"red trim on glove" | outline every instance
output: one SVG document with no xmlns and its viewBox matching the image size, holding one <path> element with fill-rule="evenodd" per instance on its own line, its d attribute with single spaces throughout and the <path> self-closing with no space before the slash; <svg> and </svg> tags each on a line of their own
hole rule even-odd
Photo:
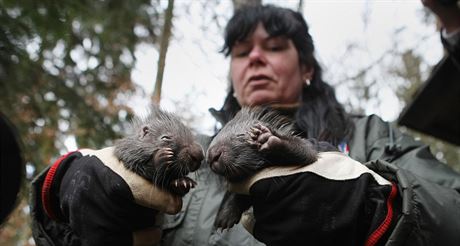
<svg viewBox="0 0 460 246">
<path fill-rule="evenodd" d="M 62 161 L 68 157 L 70 155 L 78 151 L 72 151 L 58 158 L 50 168 L 48 171 L 42 186 L 41 195 L 42 205 L 45 212 L 48 217 L 54 220 L 58 221 L 60 219 L 57 215 L 56 211 L 53 210 L 53 205 L 52 207 L 53 202 L 52 198 L 51 189 L 54 179 L 57 170 Z"/>
<path fill-rule="evenodd" d="M 376 245 L 379 240 L 387 231 L 392 221 L 393 215 L 393 201 L 397 194 L 397 189 L 396 185 L 392 182 L 392 188 L 387 200 L 387 214 L 381 225 L 370 235 L 366 241 L 365 246 L 372 246 Z"/>
</svg>

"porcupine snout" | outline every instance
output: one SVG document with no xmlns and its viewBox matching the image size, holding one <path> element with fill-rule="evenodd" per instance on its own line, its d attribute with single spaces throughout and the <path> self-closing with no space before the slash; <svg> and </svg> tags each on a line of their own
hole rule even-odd
<svg viewBox="0 0 460 246">
<path fill-rule="evenodd" d="M 204 155 L 202 147 L 197 143 L 192 143 L 181 151 L 183 153 L 179 154 L 184 157 L 182 158 L 181 158 L 187 166 L 190 172 L 196 171 L 200 166 L 203 159 L 204 159 Z"/>
<path fill-rule="evenodd" d="M 212 171 L 213 171 L 218 174 L 224 174 L 225 170 L 221 160 L 221 157 L 223 152 L 222 148 L 214 147 L 212 147 L 208 149 L 206 159 L 207 164 L 209 164 Z"/>
</svg>

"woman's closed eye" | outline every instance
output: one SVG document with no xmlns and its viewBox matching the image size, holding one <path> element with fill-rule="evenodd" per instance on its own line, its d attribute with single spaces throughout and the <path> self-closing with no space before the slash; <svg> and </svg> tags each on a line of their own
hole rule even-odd
<svg viewBox="0 0 460 246">
<path fill-rule="evenodd" d="M 237 46 L 235 47 L 234 47 L 231 53 L 231 56 L 234 57 L 244 57 L 249 55 L 251 49 L 248 47 Z"/>
<path fill-rule="evenodd" d="M 274 38 L 270 40 L 269 40 L 266 45 L 266 50 L 273 51 L 271 52 L 282 51 L 284 50 L 288 47 L 287 40 L 283 38 Z"/>
<path fill-rule="evenodd" d="M 243 51 L 240 51 L 235 54 L 234 53 L 234 57 L 244 57 L 248 56 L 249 52 L 250 51 L 246 51 L 247 50 Z"/>
<path fill-rule="evenodd" d="M 276 45 L 268 47 L 269 50 L 274 52 L 275 51 L 280 51 L 284 49 L 284 47 L 278 45 L 274 46 Z"/>
</svg>

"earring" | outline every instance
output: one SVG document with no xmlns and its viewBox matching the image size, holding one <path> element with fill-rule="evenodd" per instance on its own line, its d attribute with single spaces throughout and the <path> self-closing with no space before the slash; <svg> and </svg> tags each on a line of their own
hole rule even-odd
<svg viewBox="0 0 460 246">
<path fill-rule="evenodd" d="M 235 99 L 237 96 L 236 91 L 235 93 L 234 91 L 232 95 Z"/>
<path fill-rule="evenodd" d="M 310 79 L 307 79 L 306 78 L 305 83 L 307 87 L 310 86 L 311 82 Z"/>
</svg>

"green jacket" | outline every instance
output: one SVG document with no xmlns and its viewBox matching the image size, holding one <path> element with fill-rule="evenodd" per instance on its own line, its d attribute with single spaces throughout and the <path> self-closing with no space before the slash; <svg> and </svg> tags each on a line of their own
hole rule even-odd
<svg viewBox="0 0 460 246">
<path fill-rule="evenodd" d="M 460 240 L 460 181 L 460 175 L 444 164 L 436 160 L 427 146 L 402 133 L 377 116 L 373 115 L 356 120 L 354 133 L 349 143 L 349 155 L 398 185 L 402 212 L 394 229 L 385 245 L 457 245 Z M 230 229 L 222 232 L 213 230 L 214 220 L 221 201 L 225 192 L 225 186 L 222 180 L 210 170 L 208 166 L 204 165 L 191 176 L 198 182 L 197 187 L 184 197 L 182 212 L 172 216 L 166 216 L 164 226 L 164 233 L 162 245 L 263 245 L 255 240 L 240 224 Z M 201 141 L 204 147 L 209 145 L 210 138 L 203 137 Z"/>
</svg>

